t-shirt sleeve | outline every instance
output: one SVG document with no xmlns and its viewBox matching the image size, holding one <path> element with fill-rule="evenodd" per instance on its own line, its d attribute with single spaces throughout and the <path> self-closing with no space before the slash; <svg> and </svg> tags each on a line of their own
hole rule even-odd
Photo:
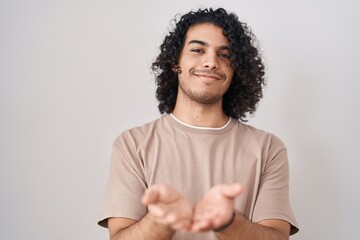
<svg viewBox="0 0 360 240">
<path fill-rule="evenodd" d="M 287 221 L 291 224 L 291 228 L 290 235 L 295 234 L 298 230 L 298 226 L 294 217 L 290 203 L 289 196 L 289 169 L 287 151 L 282 142 L 277 137 L 271 136 L 270 145 L 266 155 L 263 167 L 258 194 L 253 214 L 252 221 L 257 222 L 268 219 L 279 219 Z"/>
<path fill-rule="evenodd" d="M 140 220 L 146 213 L 146 207 L 142 205 L 141 198 L 146 188 L 144 173 L 141 161 L 137 161 L 134 151 L 130 151 L 131 146 L 122 139 L 122 141 L 115 141 L 113 145 L 110 166 L 109 177 L 102 210 L 98 224 L 104 227 L 108 227 L 108 218 L 113 217 L 121 217 L 136 220 Z"/>
</svg>

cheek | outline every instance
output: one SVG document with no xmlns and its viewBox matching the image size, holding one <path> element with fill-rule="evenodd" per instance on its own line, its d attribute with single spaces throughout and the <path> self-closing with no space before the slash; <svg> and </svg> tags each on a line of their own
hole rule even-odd
<svg viewBox="0 0 360 240">
<path fill-rule="evenodd" d="M 231 63 L 227 61 L 225 62 L 224 62 L 222 66 L 223 66 L 223 68 L 227 75 L 231 75 L 235 72 L 234 71 L 231 66 Z"/>
<path fill-rule="evenodd" d="M 192 58 L 185 58 L 187 59 L 182 59 L 184 60 L 180 63 L 180 67 L 183 69 L 189 70 L 193 68 L 196 68 L 199 64 L 199 63 L 196 59 Z"/>
<path fill-rule="evenodd" d="M 226 71 L 226 75 L 229 80 L 233 80 L 232 79 L 234 75 L 234 72 L 231 68 Z"/>
</svg>

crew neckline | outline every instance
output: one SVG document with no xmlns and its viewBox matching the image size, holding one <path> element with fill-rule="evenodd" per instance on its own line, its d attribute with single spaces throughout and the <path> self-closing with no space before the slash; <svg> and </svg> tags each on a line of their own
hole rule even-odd
<svg viewBox="0 0 360 240">
<path fill-rule="evenodd" d="M 173 119 L 180 124 L 186 127 L 197 130 L 202 130 L 219 131 L 225 129 L 229 124 L 230 126 L 231 121 L 231 117 L 229 117 L 229 119 L 223 126 L 215 128 L 216 127 L 204 127 L 194 126 L 186 123 L 182 121 L 177 118 L 171 113 L 170 114 L 171 118 Z"/>
</svg>

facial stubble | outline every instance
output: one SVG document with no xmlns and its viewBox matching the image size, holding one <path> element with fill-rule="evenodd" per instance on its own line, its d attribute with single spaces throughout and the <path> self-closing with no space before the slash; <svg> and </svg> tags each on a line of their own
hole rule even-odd
<svg viewBox="0 0 360 240">
<path fill-rule="evenodd" d="M 200 104 L 208 106 L 208 107 L 214 105 L 220 101 L 221 101 L 223 96 L 227 90 L 227 89 L 216 91 L 214 91 L 216 92 L 203 90 L 204 91 L 197 91 L 192 89 L 184 84 L 184 80 L 178 75 L 180 91 L 182 91 L 185 96 L 191 101 L 193 101 Z"/>
</svg>

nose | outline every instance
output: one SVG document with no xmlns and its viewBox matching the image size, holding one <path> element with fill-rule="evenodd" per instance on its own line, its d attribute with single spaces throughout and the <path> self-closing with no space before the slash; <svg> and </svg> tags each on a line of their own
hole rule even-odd
<svg viewBox="0 0 360 240">
<path fill-rule="evenodd" d="M 203 67 L 209 69 L 214 69 L 218 68 L 218 62 L 217 55 L 214 53 L 209 53 L 205 55 L 204 56 L 203 63 Z"/>
</svg>

